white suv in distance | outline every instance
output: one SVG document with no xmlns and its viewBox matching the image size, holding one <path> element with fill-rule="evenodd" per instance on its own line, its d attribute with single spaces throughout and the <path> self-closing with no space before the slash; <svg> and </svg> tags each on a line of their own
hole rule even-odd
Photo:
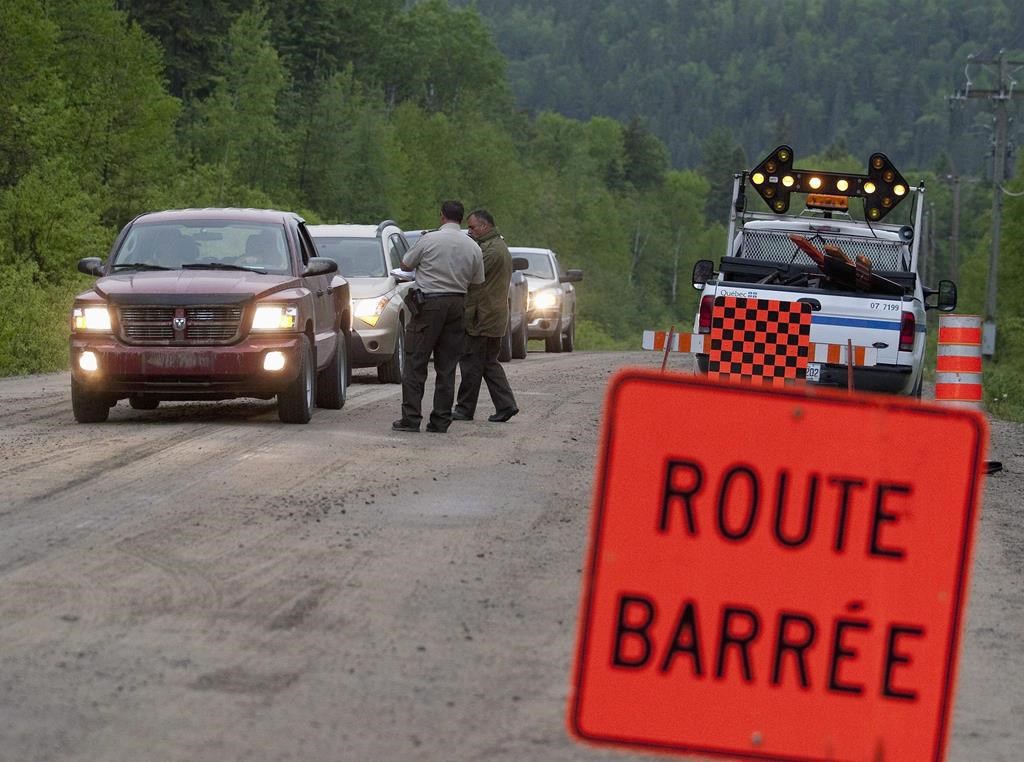
<svg viewBox="0 0 1024 762">
<path fill-rule="evenodd" d="M 576 294 L 572 283 L 582 281 L 584 271 L 576 269 L 563 270 L 555 252 L 548 248 L 512 247 L 510 251 L 512 256 L 526 259 L 530 265 L 523 272 L 527 279 L 529 291 L 528 318 L 528 336 L 532 339 L 543 338 L 546 352 L 570 352 L 574 350 L 576 322 Z"/>
<path fill-rule="evenodd" d="M 309 230 L 320 256 L 338 262 L 338 271 L 350 283 L 353 313 L 353 322 L 351 355 L 353 367 L 376 367 L 379 381 L 383 383 L 401 383 L 404 369 L 404 330 L 410 316 L 403 297 L 413 283 L 400 281 L 389 273 L 398 266 L 409 247 L 398 225 L 389 219 L 376 225 L 364 224 L 310 225 Z"/>
</svg>

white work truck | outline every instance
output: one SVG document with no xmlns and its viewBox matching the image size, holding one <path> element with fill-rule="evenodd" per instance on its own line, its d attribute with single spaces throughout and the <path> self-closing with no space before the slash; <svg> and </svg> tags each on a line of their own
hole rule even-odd
<svg viewBox="0 0 1024 762">
<path fill-rule="evenodd" d="M 855 389 L 921 396 L 927 325 L 926 309 L 953 310 L 956 306 L 956 284 L 944 279 L 936 290 L 925 287 L 919 275 L 920 242 L 914 231 L 920 230 L 925 186 L 910 187 L 883 154 L 872 155 L 867 176 L 793 169 L 792 149 L 781 145 L 753 170 L 735 175 L 727 251 L 716 270 L 712 260 L 699 260 L 693 271 L 693 287 L 702 291 L 693 333 L 710 335 L 717 296 L 807 303 L 811 311 L 810 340 L 812 347 L 836 349 L 809 354 L 805 375 L 808 383 L 846 387 L 849 381 L 847 348 L 855 349 L 852 379 Z M 881 219 L 905 197 L 913 196 L 912 225 L 884 224 Z M 748 212 L 744 186 L 748 184 L 765 200 L 772 212 Z M 807 208 L 798 215 L 787 215 L 790 193 L 805 193 Z M 855 220 L 848 212 L 849 197 L 864 198 L 865 220 Z M 709 364 L 708 344 L 696 354 L 698 370 L 707 373 Z"/>
</svg>

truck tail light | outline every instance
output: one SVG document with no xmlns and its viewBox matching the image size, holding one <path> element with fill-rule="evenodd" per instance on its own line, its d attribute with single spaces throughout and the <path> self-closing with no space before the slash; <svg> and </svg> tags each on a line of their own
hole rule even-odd
<svg viewBox="0 0 1024 762">
<path fill-rule="evenodd" d="M 902 312 L 901 319 L 899 343 L 899 351 L 913 351 L 915 335 L 916 323 L 913 313 L 909 312 Z"/>
<path fill-rule="evenodd" d="M 698 325 L 700 334 L 706 334 L 711 332 L 714 297 L 710 295 L 702 297 L 699 307 L 699 318 Z"/>
</svg>

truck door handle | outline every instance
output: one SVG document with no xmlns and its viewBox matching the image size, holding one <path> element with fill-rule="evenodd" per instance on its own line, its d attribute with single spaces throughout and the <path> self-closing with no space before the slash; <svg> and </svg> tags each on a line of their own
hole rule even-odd
<svg viewBox="0 0 1024 762">
<path fill-rule="evenodd" d="M 317 296 L 323 296 L 325 292 L 321 289 L 317 291 Z"/>
<path fill-rule="evenodd" d="M 800 303 L 810 304 L 812 311 L 821 311 L 821 304 L 819 300 L 814 298 L 803 298 L 796 300 Z"/>
</svg>

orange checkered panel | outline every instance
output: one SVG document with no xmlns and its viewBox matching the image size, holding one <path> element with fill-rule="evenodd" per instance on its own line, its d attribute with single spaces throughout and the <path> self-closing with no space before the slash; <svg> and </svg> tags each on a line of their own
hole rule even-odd
<svg viewBox="0 0 1024 762">
<path fill-rule="evenodd" d="M 709 377 L 718 378 L 739 379 L 776 386 L 805 377 L 810 350 L 811 306 L 807 303 L 733 297 L 716 297 L 713 308 L 711 332 L 709 336 Z"/>
</svg>

